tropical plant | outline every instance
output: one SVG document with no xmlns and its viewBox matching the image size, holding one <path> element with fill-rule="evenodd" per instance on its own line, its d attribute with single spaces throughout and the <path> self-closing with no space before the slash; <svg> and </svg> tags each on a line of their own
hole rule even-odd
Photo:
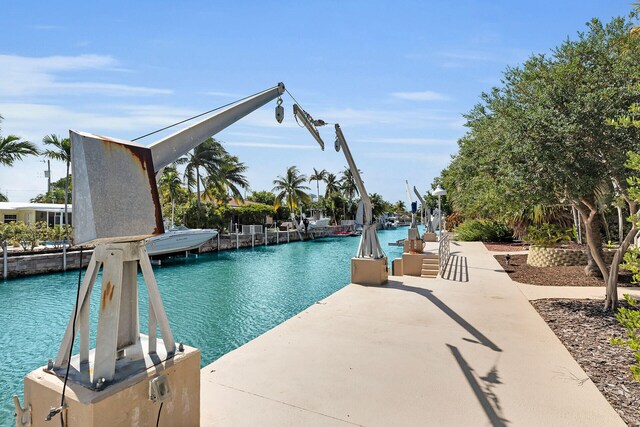
<svg viewBox="0 0 640 427">
<path fill-rule="evenodd" d="M 272 190 L 276 195 L 274 209 L 276 209 L 281 205 L 284 199 L 287 206 L 291 212 L 295 212 L 300 205 L 306 203 L 310 203 L 310 196 L 304 191 L 310 188 L 302 184 L 307 183 L 307 177 L 303 174 L 300 173 L 296 166 L 289 166 L 284 176 L 278 176 L 277 179 L 273 181 L 274 186 Z"/>
<path fill-rule="evenodd" d="M 174 166 L 167 166 L 164 170 L 159 182 L 159 188 L 160 192 L 164 197 L 168 197 L 171 203 L 171 225 L 174 225 L 175 215 L 175 203 L 177 198 L 181 195 L 184 190 L 182 186 L 182 182 L 176 167 Z"/>
<path fill-rule="evenodd" d="M 527 235 L 526 237 L 529 242 L 534 245 L 546 247 L 553 247 L 565 242 L 571 241 L 573 234 L 573 228 L 563 227 L 557 224 L 544 223 L 539 225 L 531 226 L 527 230 Z"/>
<path fill-rule="evenodd" d="M 67 222 L 68 214 L 69 190 L 69 183 L 71 159 L 71 143 L 69 138 L 61 138 L 55 134 L 51 134 L 44 137 L 42 141 L 48 147 L 43 153 L 45 157 L 55 160 L 65 162 L 66 166 L 66 171 L 64 193 L 64 221 Z"/>
<path fill-rule="evenodd" d="M 22 140 L 19 136 L 13 135 L 4 136 L 0 135 L 0 165 L 9 166 L 13 166 L 14 162 L 18 160 L 22 160 L 25 156 L 34 155 L 40 155 L 39 151 L 35 145 L 31 142 Z M 0 116 L 0 122 L 4 119 Z"/>
<path fill-rule="evenodd" d="M 254 202 L 270 205 L 275 205 L 275 194 L 269 191 L 254 191 L 247 199 Z"/>
<path fill-rule="evenodd" d="M 0 192 L 0 202 L 7 202 L 9 201 L 7 195 L 3 193 Z"/>
<path fill-rule="evenodd" d="M 342 192 L 345 198 L 349 201 L 349 205 L 351 206 L 355 197 L 359 195 L 358 189 L 352 172 L 349 167 L 345 167 L 341 173 L 340 183 Z M 357 172 L 362 173 L 361 170 Z"/>
<path fill-rule="evenodd" d="M 317 188 L 317 192 L 318 200 L 320 199 L 319 186 L 319 182 L 321 181 L 325 181 L 328 173 L 325 169 L 323 169 L 319 171 L 315 168 L 313 168 L 313 173 L 309 176 L 308 180 L 309 182 L 314 181 L 316 181 Z"/>
<path fill-rule="evenodd" d="M 636 381 L 640 381 L 640 317 L 639 302 L 630 295 L 626 294 L 623 296 L 631 308 L 623 307 L 619 308 L 616 317 L 619 322 L 624 328 L 627 334 L 627 339 L 617 337 L 611 338 L 611 343 L 615 345 L 627 347 L 634 352 L 635 362 L 630 368 Z"/>
<path fill-rule="evenodd" d="M 402 213 L 406 212 L 406 206 L 404 202 L 400 200 L 398 200 L 393 206 L 393 208 L 394 212 L 398 213 Z"/>
<path fill-rule="evenodd" d="M 226 154 L 214 164 L 205 181 L 207 190 L 212 191 L 213 194 L 219 194 L 224 195 L 225 199 L 229 195 L 239 200 L 244 199 L 240 190 L 249 188 L 249 182 L 244 174 L 248 168 L 240 161 L 237 156 Z"/>
<path fill-rule="evenodd" d="M 336 208 L 339 201 L 337 200 L 339 197 L 341 188 L 340 183 L 336 175 L 332 173 L 327 173 L 325 179 L 325 194 L 324 198 L 326 207 L 331 211 L 331 216 L 333 221 L 337 221 L 336 218 Z"/>
<path fill-rule="evenodd" d="M 472 219 L 464 222 L 456 228 L 456 236 L 458 240 L 465 241 L 499 242 L 512 240 L 512 230 L 507 227 L 504 223 L 487 219 Z"/>
<path fill-rule="evenodd" d="M 201 186 L 204 178 L 207 174 L 214 175 L 221 162 L 221 159 L 228 154 L 219 141 L 209 138 L 189 152 L 186 156 L 179 159 L 175 164 L 186 164 L 184 175 L 188 186 L 190 190 L 195 186 L 197 199 L 197 205 L 201 207 Z"/>
</svg>

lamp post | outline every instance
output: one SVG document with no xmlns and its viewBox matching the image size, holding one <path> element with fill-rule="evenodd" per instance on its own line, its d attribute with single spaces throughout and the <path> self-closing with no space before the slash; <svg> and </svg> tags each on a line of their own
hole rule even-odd
<svg viewBox="0 0 640 427">
<path fill-rule="evenodd" d="M 447 194 L 446 190 L 442 189 L 439 184 L 435 190 L 434 189 L 433 195 L 439 196 L 438 197 L 438 201 L 439 219 L 439 223 L 438 221 L 440 232 L 440 237 L 442 237 L 442 221 L 441 200 L 441 196 L 442 196 Z"/>
</svg>

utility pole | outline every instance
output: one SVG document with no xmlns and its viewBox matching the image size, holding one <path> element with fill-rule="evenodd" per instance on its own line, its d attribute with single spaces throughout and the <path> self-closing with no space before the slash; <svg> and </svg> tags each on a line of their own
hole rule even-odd
<svg viewBox="0 0 640 427">
<path fill-rule="evenodd" d="M 51 190 L 51 174 L 50 163 L 50 159 L 48 159 L 46 160 L 47 166 L 47 170 L 44 171 L 45 176 L 48 180 L 47 194 L 51 195 L 50 194 Z M 45 160 L 41 160 L 41 162 L 45 163 Z"/>
</svg>

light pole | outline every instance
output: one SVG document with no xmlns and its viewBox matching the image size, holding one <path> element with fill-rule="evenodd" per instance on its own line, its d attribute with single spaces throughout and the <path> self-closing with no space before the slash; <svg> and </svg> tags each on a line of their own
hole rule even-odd
<svg viewBox="0 0 640 427">
<path fill-rule="evenodd" d="M 441 196 L 445 195 L 447 194 L 446 190 L 442 189 L 439 184 L 432 194 L 438 196 L 438 201 L 439 219 L 438 226 L 439 224 L 440 233 L 440 237 L 442 237 L 442 221 L 441 200 Z"/>
</svg>

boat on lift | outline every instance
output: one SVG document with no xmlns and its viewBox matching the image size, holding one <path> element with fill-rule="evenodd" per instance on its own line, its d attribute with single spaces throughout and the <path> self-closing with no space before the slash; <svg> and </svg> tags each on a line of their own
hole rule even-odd
<svg viewBox="0 0 640 427">
<path fill-rule="evenodd" d="M 151 256 L 160 255 L 165 255 L 173 253 L 178 253 L 196 249 L 201 247 L 204 243 L 216 237 L 219 231 L 212 229 L 190 229 L 184 226 L 173 226 L 164 233 L 147 239 L 146 244 L 147 253 Z"/>
</svg>

